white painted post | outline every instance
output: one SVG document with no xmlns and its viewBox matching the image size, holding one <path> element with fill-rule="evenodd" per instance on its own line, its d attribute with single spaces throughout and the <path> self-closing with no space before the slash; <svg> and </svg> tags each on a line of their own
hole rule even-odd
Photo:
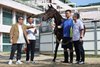
<svg viewBox="0 0 100 67">
<path fill-rule="evenodd" d="M 3 41 L 2 36 L 3 38 L 2 33 L 1 31 L 0 34 L 0 50 L 2 53 L 3 49 Z M 0 25 L 4 24 L 3 23 L 3 10 L 1 6 L 0 8 Z"/>
<path fill-rule="evenodd" d="M 24 24 L 28 23 L 27 22 L 27 16 L 25 12 L 24 17 Z"/>
<path fill-rule="evenodd" d="M 12 21 L 14 25 L 17 21 L 16 20 L 16 12 L 17 11 L 13 10 L 13 16 Z"/>
<path fill-rule="evenodd" d="M 33 18 L 34 22 L 34 25 L 36 25 L 36 18 Z"/>
</svg>

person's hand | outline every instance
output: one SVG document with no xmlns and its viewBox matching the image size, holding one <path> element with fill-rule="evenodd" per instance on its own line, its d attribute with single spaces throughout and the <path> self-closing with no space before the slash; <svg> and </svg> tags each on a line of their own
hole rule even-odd
<svg viewBox="0 0 100 67">
<path fill-rule="evenodd" d="M 32 25 L 31 24 L 30 28 L 34 28 L 36 26 Z"/>
<path fill-rule="evenodd" d="M 61 26 L 56 26 L 59 28 L 61 28 Z"/>
<path fill-rule="evenodd" d="M 80 37 L 80 41 L 83 41 L 83 37 Z"/>
<path fill-rule="evenodd" d="M 36 34 L 37 33 L 37 29 L 35 27 L 34 33 Z"/>
<path fill-rule="evenodd" d="M 55 28 L 55 24 L 51 24 L 51 27 L 54 28 Z"/>
<path fill-rule="evenodd" d="M 29 39 L 28 41 L 27 41 L 29 45 L 30 43 Z"/>
<path fill-rule="evenodd" d="M 10 43 L 13 43 L 12 39 L 10 39 Z"/>
<path fill-rule="evenodd" d="M 41 26 L 42 24 L 43 23 L 39 23 L 38 25 L 37 23 L 37 26 Z"/>
</svg>

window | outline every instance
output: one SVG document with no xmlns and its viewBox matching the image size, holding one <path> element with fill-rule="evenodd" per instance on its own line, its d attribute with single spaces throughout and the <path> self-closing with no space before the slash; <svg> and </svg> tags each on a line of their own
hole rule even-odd
<svg viewBox="0 0 100 67">
<path fill-rule="evenodd" d="M 9 52 L 11 49 L 10 36 L 8 33 L 3 33 L 3 51 L 5 52 Z"/>
<path fill-rule="evenodd" d="M 12 11 L 7 9 L 4 9 L 3 12 L 3 24 L 6 25 L 12 25 Z"/>
<path fill-rule="evenodd" d="M 3 43 L 10 43 L 10 35 L 7 33 L 3 33 Z"/>
<path fill-rule="evenodd" d="M 11 45 L 3 45 L 3 52 L 7 52 L 11 51 Z"/>
</svg>

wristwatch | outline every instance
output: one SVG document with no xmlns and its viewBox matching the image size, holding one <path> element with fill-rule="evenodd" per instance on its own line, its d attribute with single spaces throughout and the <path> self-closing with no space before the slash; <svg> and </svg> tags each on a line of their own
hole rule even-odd
<svg viewBox="0 0 100 67">
<path fill-rule="evenodd" d="M 82 39 L 84 37 L 79 37 Z"/>
</svg>

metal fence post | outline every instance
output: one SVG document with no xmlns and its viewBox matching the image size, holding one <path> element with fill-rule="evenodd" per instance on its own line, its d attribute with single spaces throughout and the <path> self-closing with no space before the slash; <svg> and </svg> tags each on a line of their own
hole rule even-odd
<svg viewBox="0 0 100 67">
<path fill-rule="evenodd" d="M 97 22 L 94 22 L 94 43 L 95 55 L 97 56 L 98 55 L 97 42 Z"/>
<path fill-rule="evenodd" d="M 94 53 L 97 57 L 98 53 L 98 50 L 97 45 L 98 47 L 97 42 L 98 42 L 97 37 L 97 22 L 100 22 L 100 20 L 95 20 L 91 21 L 94 23 L 94 42 L 95 40 L 94 45 L 95 53 Z"/>
</svg>

